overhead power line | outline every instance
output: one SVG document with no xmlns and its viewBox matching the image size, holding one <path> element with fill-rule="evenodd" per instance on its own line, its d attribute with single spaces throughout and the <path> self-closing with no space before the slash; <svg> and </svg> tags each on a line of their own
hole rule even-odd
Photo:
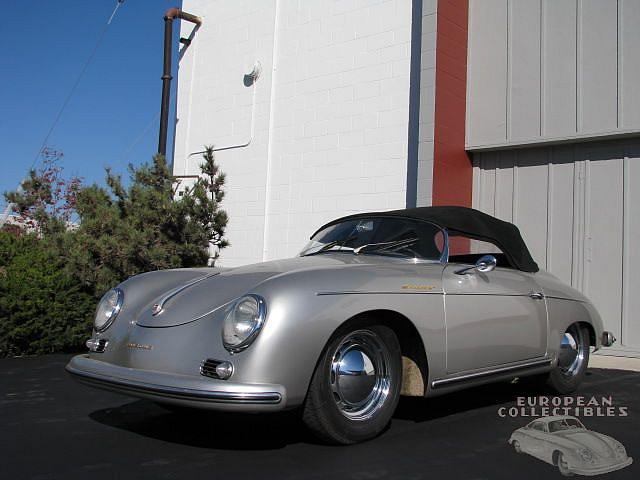
<svg viewBox="0 0 640 480">
<path fill-rule="evenodd" d="M 97 40 L 89 56 L 84 63 L 72 87 L 54 118 L 52 123 L 39 147 L 37 152 L 30 166 L 30 171 L 35 167 L 41 154 L 54 130 L 61 118 L 64 111 L 72 98 L 84 75 L 95 56 L 104 38 L 106 33 L 114 18 L 119 8 L 126 0 L 116 0 L 116 4 L 106 23 L 98 35 Z M 9 202 L 0 217 L 0 229 L 4 225 L 13 207 Z M 18 190 L 21 188 L 19 184 Z"/>
<path fill-rule="evenodd" d="M 84 63 L 72 87 L 58 111 L 33 160 L 30 169 L 34 168 L 41 154 L 42 150 L 46 145 L 50 137 L 62 116 L 63 113 L 69 103 L 89 66 L 93 60 L 104 38 L 107 31 L 119 8 L 124 2 L 126 0 L 117 0 L 115 7 L 101 31 L 93 48 L 89 56 Z"/>
<path fill-rule="evenodd" d="M 126 148 L 121 155 L 121 159 L 126 159 L 131 151 L 141 142 L 150 130 L 157 122 L 160 115 L 160 111 L 157 111 L 153 117 L 149 122 Z"/>
</svg>

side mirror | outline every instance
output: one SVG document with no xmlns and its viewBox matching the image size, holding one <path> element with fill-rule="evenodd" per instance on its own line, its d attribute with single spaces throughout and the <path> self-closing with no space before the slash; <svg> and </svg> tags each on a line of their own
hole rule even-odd
<svg viewBox="0 0 640 480">
<path fill-rule="evenodd" d="M 484 255 L 477 261 L 475 265 L 475 269 L 479 272 L 483 273 L 487 273 L 493 271 L 497 265 L 497 259 L 492 255 Z"/>
<path fill-rule="evenodd" d="M 492 255 L 485 255 L 479 258 L 474 266 L 465 268 L 455 271 L 456 274 L 462 275 L 467 273 L 472 270 L 477 271 L 481 273 L 487 273 L 493 271 L 497 265 L 497 259 Z"/>
</svg>

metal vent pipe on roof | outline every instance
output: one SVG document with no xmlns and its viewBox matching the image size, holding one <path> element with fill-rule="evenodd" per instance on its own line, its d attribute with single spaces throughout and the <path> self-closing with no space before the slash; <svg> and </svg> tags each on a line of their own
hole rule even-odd
<svg viewBox="0 0 640 480">
<path fill-rule="evenodd" d="M 178 8 L 173 7 L 167 10 L 164 16 L 165 25 L 164 32 L 164 57 L 163 62 L 162 89 L 161 110 L 158 149 L 159 154 L 166 156 L 167 135 L 170 100 L 170 89 L 172 77 L 171 73 L 172 67 L 172 43 L 173 19 L 179 19 L 184 20 L 195 24 L 197 29 L 202 23 L 201 17 L 185 12 Z"/>
</svg>

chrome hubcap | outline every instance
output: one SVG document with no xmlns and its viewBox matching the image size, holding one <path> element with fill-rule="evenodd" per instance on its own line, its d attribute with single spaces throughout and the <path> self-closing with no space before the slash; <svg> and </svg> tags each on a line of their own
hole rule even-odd
<svg viewBox="0 0 640 480">
<path fill-rule="evenodd" d="M 562 337 L 558 361 L 558 366 L 562 374 L 568 377 L 573 377 L 579 372 L 585 360 L 585 351 L 583 335 L 583 330 L 573 324 Z"/>
<path fill-rule="evenodd" d="M 332 358 L 330 377 L 330 387 L 337 406 L 341 413 L 352 420 L 366 420 L 372 416 L 381 408 L 389 394 L 391 378 L 389 369 L 390 357 L 388 350 L 382 341 L 375 333 L 368 330 L 359 330 L 352 333 L 343 340 L 337 348 Z"/>
</svg>

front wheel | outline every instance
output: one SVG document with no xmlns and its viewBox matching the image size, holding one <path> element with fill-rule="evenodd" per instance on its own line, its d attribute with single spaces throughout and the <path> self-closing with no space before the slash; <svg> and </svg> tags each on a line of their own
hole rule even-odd
<svg viewBox="0 0 640 480">
<path fill-rule="evenodd" d="M 572 324 L 563 335 L 561 342 L 557 365 L 553 369 L 549 374 L 547 378 L 547 384 L 558 393 L 565 394 L 575 391 L 584 378 L 588 364 L 589 358 L 589 333 L 587 329 L 577 324 Z"/>
<path fill-rule="evenodd" d="M 387 327 L 379 325 L 358 328 L 334 336 L 323 353 L 314 373 L 303 409 L 303 420 L 313 433 L 326 442 L 337 444 L 351 444 L 373 438 L 383 431 L 390 421 L 398 402 L 402 375 L 402 362 L 399 342 L 394 332 Z"/>
<path fill-rule="evenodd" d="M 560 473 L 564 476 L 573 476 L 573 472 L 570 469 L 568 464 L 564 458 L 563 454 L 559 453 L 557 461 L 557 465 Z"/>
<path fill-rule="evenodd" d="M 512 443 L 512 445 L 516 453 L 522 453 L 522 450 L 520 445 L 518 441 L 516 440 L 515 439 Z"/>
</svg>

